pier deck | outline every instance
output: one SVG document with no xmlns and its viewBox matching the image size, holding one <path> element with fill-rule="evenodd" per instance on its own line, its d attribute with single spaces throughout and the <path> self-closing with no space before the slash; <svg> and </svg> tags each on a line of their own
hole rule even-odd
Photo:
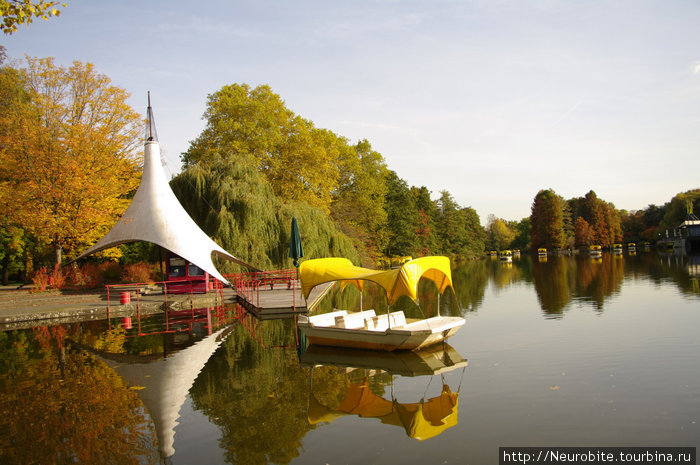
<svg viewBox="0 0 700 465">
<path fill-rule="evenodd" d="M 328 283 L 323 285 L 318 286 L 311 291 L 308 301 L 304 299 L 299 285 L 297 284 L 289 288 L 285 285 L 270 288 L 269 286 L 259 286 L 253 289 L 243 289 L 237 292 L 237 302 L 250 312 L 261 318 L 282 318 L 297 313 L 306 313 L 309 308 L 314 308 L 332 287 L 334 283 Z"/>
</svg>

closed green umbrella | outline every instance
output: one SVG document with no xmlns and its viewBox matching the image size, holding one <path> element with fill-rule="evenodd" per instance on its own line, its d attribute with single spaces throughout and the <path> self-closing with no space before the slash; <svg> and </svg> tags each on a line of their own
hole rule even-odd
<svg viewBox="0 0 700 465">
<path fill-rule="evenodd" d="M 297 221 L 295 217 L 292 220 L 291 227 L 290 248 L 289 257 L 293 259 L 294 266 L 298 269 L 300 264 L 299 262 L 299 258 L 303 257 L 303 250 L 301 238 Z"/>
</svg>

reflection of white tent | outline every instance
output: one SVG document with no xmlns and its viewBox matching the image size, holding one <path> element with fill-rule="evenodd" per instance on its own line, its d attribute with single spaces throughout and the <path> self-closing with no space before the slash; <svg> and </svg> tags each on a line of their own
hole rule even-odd
<svg viewBox="0 0 700 465">
<path fill-rule="evenodd" d="M 148 134 L 144 151 L 144 168 L 140 185 L 129 207 L 112 229 L 99 241 L 77 258 L 79 259 L 93 253 L 128 242 L 141 241 L 154 243 L 182 257 L 198 266 L 220 281 L 228 283 L 212 263 L 212 253 L 250 268 L 256 269 L 231 255 L 207 236 L 188 215 L 173 193 L 163 170 L 160 158 L 160 148 L 155 132 L 152 112 L 149 100 L 148 115 Z"/>
<path fill-rule="evenodd" d="M 131 386 L 144 387 L 137 392 L 153 421 L 157 435 L 160 453 L 164 457 L 170 457 L 175 453 L 174 444 L 175 428 L 178 423 L 179 413 L 196 378 L 211 356 L 225 339 L 230 332 L 223 334 L 227 328 L 223 328 L 198 342 L 164 359 L 147 363 L 119 363 L 103 356 L 99 357 L 111 367 Z"/>
</svg>

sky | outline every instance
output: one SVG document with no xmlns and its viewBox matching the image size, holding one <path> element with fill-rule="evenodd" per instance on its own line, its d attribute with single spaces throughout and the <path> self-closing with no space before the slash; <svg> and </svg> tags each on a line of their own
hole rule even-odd
<svg viewBox="0 0 700 465">
<path fill-rule="evenodd" d="M 131 94 L 129 104 L 145 115 L 147 94 L 150 90 L 158 134 L 169 175 L 180 171 L 180 156 L 203 129 L 207 96 L 227 84 L 269 85 L 295 113 L 354 142 L 365 138 L 408 185 L 428 187 L 435 199 L 446 189 L 460 206 L 474 208 L 485 225 L 489 215 L 513 221 L 529 216 L 534 197 L 540 189 L 551 189 L 566 199 L 583 196 L 590 190 L 619 209 L 637 210 L 669 201 L 677 193 L 700 187 L 700 2 L 693 0 L 331 0 L 295 1 L 67 0 L 60 17 L 37 21 L 0 40 L 11 59 L 53 56 L 59 65 L 68 66 L 75 60 L 89 63 Z"/>
</svg>

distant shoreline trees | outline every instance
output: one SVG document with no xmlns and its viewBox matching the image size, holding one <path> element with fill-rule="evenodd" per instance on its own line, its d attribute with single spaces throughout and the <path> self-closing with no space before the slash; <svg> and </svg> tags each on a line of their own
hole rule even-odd
<svg viewBox="0 0 700 465">
<path fill-rule="evenodd" d="M 434 196 L 425 186 L 411 186 L 387 166 L 385 158 L 364 139 L 354 143 L 292 112 L 269 86 L 250 87 L 246 84 L 230 84 L 209 96 L 204 117 L 207 126 L 182 155 L 184 170 L 172 182 L 173 190 L 198 224 L 232 253 L 263 268 L 285 266 L 290 217 L 297 216 L 305 239 L 306 258 L 338 253 L 370 267 L 397 257 L 436 255 L 469 258 L 481 256 L 485 250 L 585 247 L 594 243 L 606 247 L 623 240 L 653 240 L 666 228 L 676 227 L 684 218 L 688 204 L 700 212 L 700 188 L 679 194 L 666 204 L 632 212 L 620 211 L 590 190 L 584 197 L 565 200 L 549 188 L 536 193 L 530 216 L 514 222 L 491 215 L 484 229 L 474 208 L 460 206 L 446 189 Z M 26 58 L 26 67 L 19 69 L 3 64 L 6 54 L 0 45 L 0 151 L 4 169 L 0 178 L 0 261 L 5 282 L 11 266 L 31 271 L 32 260 L 47 262 L 49 246 L 56 264 L 101 237 L 124 211 L 140 177 L 142 118 L 126 104 L 127 92 L 111 85 L 109 78 L 96 72 L 91 64 L 76 62 L 69 68 L 57 67 L 51 58 Z M 130 256 L 144 252 L 133 246 Z"/>
</svg>

